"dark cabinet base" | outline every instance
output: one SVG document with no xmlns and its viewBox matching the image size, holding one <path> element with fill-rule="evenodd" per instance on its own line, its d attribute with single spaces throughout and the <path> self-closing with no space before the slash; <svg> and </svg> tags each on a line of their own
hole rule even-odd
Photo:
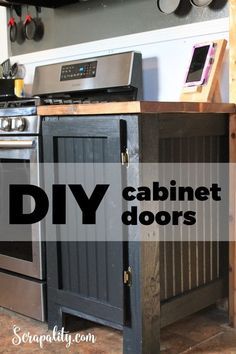
<svg viewBox="0 0 236 354">
<path fill-rule="evenodd" d="M 109 327 L 120 330 L 123 330 L 123 325 L 120 325 L 111 321 L 105 320 L 100 317 L 97 317 L 91 314 L 92 306 L 90 306 L 91 310 L 86 312 L 86 307 L 78 303 L 78 299 L 76 299 L 76 303 L 69 306 L 70 301 L 66 301 L 69 295 L 65 294 L 58 294 L 54 290 L 48 289 L 50 299 L 48 305 L 49 309 L 48 316 L 48 328 L 53 329 L 56 325 L 59 330 L 63 327 L 67 330 L 65 318 L 68 315 L 76 316 L 82 320 L 86 320 L 100 324 Z M 57 301 L 53 301 L 54 298 L 58 299 L 61 296 L 65 298 L 63 302 L 67 305 L 57 304 Z"/>
<path fill-rule="evenodd" d="M 225 275 L 228 271 L 227 248 L 215 244 L 210 253 L 208 244 L 198 248 L 198 255 L 203 258 L 210 254 L 211 258 L 198 263 L 197 270 L 194 247 L 188 247 L 187 243 L 182 244 L 184 261 L 182 277 L 175 277 L 173 273 L 174 266 L 179 276 L 179 266 L 180 244 L 173 245 L 171 241 L 164 247 L 162 242 L 136 242 L 138 230 L 130 232 L 126 250 L 120 247 L 118 253 L 110 248 L 109 252 L 113 258 L 105 257 L 104 269 L 113 270 L 110 274 L 110 282 L 90 274 L 88 264 L 98 270 L 99 263 L 94 262 L 94 249 L 87 252 L 90 256 L 80 269 L 75 266 L 84 256 L 83 252 L 76 253 L 74 248 L 70 249 L 66 246 L 62 252 L 57 245 L 50 244 L 47 249 L 48 291 L 48 319 L 50 328 L 64 326 L 65 313 L 123 330 L 124 342 L 123 354 L 159 354 L 160 328 L 184 316 L 216 302 L 218 298 L 225 296 Z M 168 114 L 92 117 L 58 117 L 45 118 L 43 124 L 44 162 L 120 162 L 121 152 L 128 148 L 130 163 L 152 162 L 228 162 L 228 116 L 224 114 L 173 114 Z M 132 287 L 123 284 L 123 272 L 129 265 L 132 270 Z M 127 168 L 127 183 L 139 185 L 138 171 L 133 175 Z M 104 287 L 109 295 L 106 302 L 99 292 L 93 292 L 94 283 Z M 188 261 L 192 262 L 191 269 L 195 269 L 189 282 Z M 90 292 L 84 290 L 86 281 L 90 286 Z M 109 267 L 111 258 L 115 263 L 115 267 Z M 168 267 L 164 263 L 164 257 L 168 257 Z M 86 275 L 85 280 L 80 272 L 81 268 Z M 80 286 L 76 288 L 76 278 Z M 72 271 L 77 275 L 71 278 Z M 194 272 L 199 274 L 197 281 Z M 212 267 L 218 268 L 212 272 Z M 180 283 L 184 278 L 184 284 Z M 213 258 L 216 253 L 217 259 Z"/>
</svg>

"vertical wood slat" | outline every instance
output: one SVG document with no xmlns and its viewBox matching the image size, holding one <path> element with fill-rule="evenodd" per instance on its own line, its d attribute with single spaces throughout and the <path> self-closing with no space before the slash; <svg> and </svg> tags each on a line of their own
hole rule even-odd
<svg viewBox="0 0 236 354">
<path fill-rule="evenodd" d="M 230 90 L 229 94 L 230 102 L 235 103 L 236 103 L 236 34 L 235 30 L 236 26 L 236 0 L 229 0 L 230 21 L 229 42 L 229 49 L 230 47 L 229 56 L 229 65 L 230 63 L 229 70 L 229 78 Z"/>
<path fill-rule="evenodd" d="M 182 270 L 183 272 L 182 263 L 182 250 L 181 246 L 182 246 L 181 242 L 176 242 L 175 238 L 175 226 L 172 227 L 173 239 L 173 252 L 174 256 L 173 261 L 173 272 L 174 276 L 173 281 L 173 295 L 180 294 L 182 291 Z M 181 144 L 179 144 L 177 139 L 175 139 L 173 143 L 173 150 L 172 154 L 173 164 L 173 170 L 175 170 L 175 161 L 179 161 L 181 158 L 182 149 L 181 148 Z M 174 209 L 174 205 L 173 203 L 173 207 Z M 181 202 L 178 203 L 181 204 Z M 181 206 L 180 209 L 181 211 Z"/>
<path fill-rule="evenodd" d="M 124 328 L 124 345 L 123 353 L 126 354 L 160 354 L 160 274 L 159 265 L 160 263 L 159 242 L 144 241 L 150 239 L 150 235 L 147 228 L 139 226 L 135 230 L 129 229 L 129 264 L 133 270 L 132 281 L 132 285 L 130 289 L 131 321 L 131 325 Z M 140 125 L 132 124 L 132 118 L 127 121 L 129 133 L 131 126 L 134 128 L 131 135 L 128 135 L 128 143 L 127 148 L 131 147 L 130 154 L 130 158 L 131 162 L 153 162 L 157 161 L 159 153 L 159 129 L 159 119 L 154 120 L 149 116 L 141 121 Z M 142 176 L 139 172 L 139 168 L 135 167 L 128 171 L 128 182 L 132 184 L 139 183 L 142 179 L 142 183 L 146 181 L 155 180 L 156 175 L 152 169 L 148 168 L 142 169 Z M 139 139 L 145 142 L 143 145 L 137 143 Z M 154 233 L 159 234 L 158 227 L 155 227 Z M 141 235 L 143 241 L 138 243 Z M 136 117 L 134 117 L 133 122 L 136 123 Z M 156 145 L 156 151 L 152 153 Z M 150 207 L 154 208 L 153 203 Z"/>
<path fill-rule="evenodd" d="M 143 261 L 142 264 L 142 273 L 141 280 L 142 284 L 145 284 L 141 291 L 142 301 L 142 309 L 145 316 L 143 323 L 143 346 L 144 350 L 141 352 L 144 354 L 151 353 L 149 354 L 155 353 L 159 354 L 160 333 L 156 330 L 160 327 L 160 316 L 156 315 L 153 315 L 154 311 L 160 314 L 160 278 L 159 255 L 159 242 L 152 242 L 148 241 L 146 242 L 142 242 L 141 256 Z M 148 259 L 148 262 L 144 261 Z"/>
<path fill-rule="evenodd" d="M 88 264 L 87 262 L 88 270 L 87 268 L 88 273 L 89 285 L 89 296 L 92 297 L 97 298 L 98 294 L 97 289 L 97 254 L 96 249 L 97 245 L 95 241 L 95 231 L 92 227 L 91 229 L 85 228 L 86 233 L 90 240 L 94 240 L 86 243 L 87 250 Z M 93 138 L 89 138 L 83 139 L 84 143 L 84 151 L 85 157 L 83 161 L 90 164 L 94 162 L 94 153 Z M 85 178 L 84 182 L 85 187 L 88 186 L 94 185 L 94 175 L 87 170 L 87 164 L 83 168 L 85 174 Z"/>
<path fill-rule="evenodd" d="M 189 291 L 190 289 L 189 274 L 190 276 L 190 265 L 189 258 L 190 252 L 188 240 L 188 231 L 187 229 L 182 227 L 183 240 L 184 239 L 186 240 L 182 242 L 181 243 L 182 267 L 183 271 L 182 280 L 182 292 Z M 183 163 L 185 166 L 185 172 L 181 177 L 181 185 L 188 185 L 188 171 L 187 167 L 189 162 L 189 139 L 188 137 L 184 137 L 180 139 L 179 143 L 182 147 L 180 156 L 178 162 Z"/>
<path fill-rule="evenodd" d="M 176 269 L 175 264 L 176 260 L 175 245 L 175 230 L 174 226 L 172 226 L 172 230 L 171 234 L 172 234 L 171 248 L 172 266 L 172 275 L 173 273 L 172 286 L 173 296 L 177 295 L 176 294 Z M 176 149 L 175 148 L 175 144 L 176 140 L 174 138 L 171 142 L 171 171 L 173 174 L 174 176 L 174 169 L 175 153 Z M 174 207 L 172 203 L 171 205 L 171 209 L 172 211 Z"/>
<path fill-rule="evenodd" d="M 166 266 L 167 262 L 166 253 L 166 242 L 159 242 L 160 258 L 159 262 L 160 264 L 160 298 L 163 299 L 167 299 L 167 287 L 166 289 L 167 283 L 167 277 Z M 164 168 L 165 156 L 165 139 L 161 139 L 160 142 L 160 151 L 164 152 L 160 155 L 160 162 L 163 165 L 159 172 L 160 180 L 162 183 L 165 179 L 165 172 Z M 160 234 L 163 238 L 164 241 L 166 236 L 165 228 L 160 228 Z M 165 209 L 165 202 L 163 202 L 163 205 Z"/>
<path fill-rule="evenodd" d="M 230 189 L 229 193 L 230 197 L 230 218 L 229 233 L 230 231 L 229 258 L 230 269 L 229 276 L 229 310 L 230 322 L 232 326 L 236 328 L 236 223 L 235 219 L 236 215 L 236 204 L 235 206 L 236 201 L 235 188 L 236 187 L 235 182 L 236 175 L 235 174 L 235 169 L 233 165 L 236 163 L 236 114 L 231 114 L 230 117 L 230 164 L 231 162 L 230 169 Z M 235 5 L 236 8 L 236 1 L 234 1 Z"/>
<path fill-rule="evenodd" d="M 167 285 L 166 283 L 167 294 L 167 298 L 171 298 L 173 295 L 173 288 L 174 276 L 173 271 L 174 267 L 173 260 L 173 245 L 171 241 L 166 241 L 165 243 L 166 257 L 166 279 Z M 166 161 L 164 162 L 172 162 L 173 150 L 173 140 L 167 140 L 166 145 L 165 155 Z M 167 210 L 170 209 L 170 203 L 167 199 L 166 204 Z M 166 236 L 169 238 L 169 235 Z M 160 150 L 160 154 L 162 153 Z"/>
<path fill-rule="evenodd" d="M 66 289 L 70 289 L 71 288 L 70 279 L 70 271 L 69 250 L 69 245 L 65 242 L 63 242 L 59 244 L 61 245 L 60 246 L 61 264 L 63 264 L 63 267 L 61 267 L 61 284 L 62 288 Z M 67 150 L 66 141 L 62 140 L 60 140 L 61 143 L 60 148 L 58 151 L 58 159 L 64 161 L 66 161 L 67 154 Z M 60 169 L 60 175 L 63 175 L 65 178 L 65 170 L 64 168 L 62 172 L 62 166 Z"/>
<path fill-rule="evenodd" d="M 70 287 L 72 290 L 72 292 L 78 292 L 79 290 L 79 286 L 78 265 L 77 250 L 76 243 L 74 242 L 71 242 L 67 243 L 68 250 L 67 254 L 69 261 L 69 269 Z M 77 224 L 73 225 L 72 221 L 77 218 L 76 217 L 76 209 L 71 206 L 71 203 L 67 202 L 68 210 L 67 216 L 68 220 L 68 224 L 74 226 L 74 227 L 75 228 L 71 229 L 69 227 L 68 232 L 70 238 L 72 236 L 71 232 L 74 232 L 74 234 L 77 234 L 76 225 Z M 65 141 L 66 147 L 66 152 L 67 156 L 65 161 L 67 161 L 68 157 L 71 156 L 73 157 L 73 163 L 75 154 L 74 155 L 75 142 L 73 138 L 71 143 L 67 140 Z M 71 169 L 66 170 L 66 175 L 68 179 L 69 176 L 69 180 L 73 181 L 75 175 L 75 171 L 76 167 L 74 167 L 73 170 Z M 73 272 L 75 276 L 71 277 L 70 276 L 71 272 Z M 73 267 L 71 266 L 73 263 Z"/>
<path fill-rule="evenodd" d="M 232 168 L 230 168 L 230 226 L 229 233 L 230 231 L 229 256 L 230 269 L 229 278 L 229 311 L 230 321 L 232 325 L 236 328 L 236 242 L 234 241 L 236 237 L 235 208 L 235 196 L 233 192 L 235 189 L 235 177 L 234 172 Z M 230 22 L 230 26 L 229 37 L 230 43 L 229 60 L 230 58 L 229 76 L 230 92 L 229 94 L 230 102 L 236 103 L 236 36 L 235 32 L 236 24 L 236 0 L 229 0 Z M 230 162 L 235 164 L 236 160 L 236 142 L 235 138 L 236 130 L 236 115 L 232 114 L 230 117 Z"/>
<path fill-rule="evenodd" d="M 190 257 L 191 269 L 191 275 L 190 282 L 191 288 L 195 286 L 197 287 L 198 285 L 198 278 L 197 273 L 198 269 L 198 265 L 197 254 L 198 256 L 197 249 L 197 233 L 196 235 L 196 241 L 192 240 L 195 239 L 192 237 L 191 243 L 190 247 L 191 247 Z M 189 138 L 188 143 L 189 161 L 195 161 L 196 152 L 195 151 L 195 140 L 194 138 L 192 143 L 190 143 L 190 139 Z M 195 185 L 196 187 L 197 183 L 196 165 L 195 164 L 195 169 L 191 168 L 190 171 L 190 178 L 194 183 L 194 187 Z"/>
<path fill-rule="evenodd" d="M 219 226 L 218 222 L 214 223 L 208 222 L 214 219 L 219 221 L 219 211 L 215 211 L 213 206 L 207 215 L 205 223 L 199 226 L 196 236 L 196 242 L 164 242 L 160 249 L 161 285 L 161 300 L 169 299 L 174 296 L 202 285 L 219 278 L 219 259 L 222 265 L 221 269 L 225 268 L 227 261 L 222 249 L 223 245 L 218 242 L 202 241 L 197 241 L 197 233 L 201 234 L 205 233 L 205 237 L 219 237 Z M 222 161 L 226 161 L 227 151 L 222 151 L 227 143 L 225 137 L 215 136 L 200 136 L 193 138 L 185 137 L 160 139 L 160 162 L 167 162 L 171 163 L 178 162 L 189 163 L 193 162 L 198 163 L 216 163 Z M 180 175 L 181 184 L 188 184 L 190 176 L 197 186 L 203 178 L 208 185 L 210 176 L 220 172 L 212 165 L 209 173 L 208 164 L 205 169 L 196 169 L 196 171 L 188 170 L 188 175 L 184 176 Z M 200 202 L 197 206 L 198 212 L 204 220 L 204 212 Z M 163 169 L 162 177 L 165 183 L 165 173 Z M 190 237 L 190 235 L 183 234 L 184 238 Z"/>
<path fill-rule="evenodd" d="M 98 297 L 103 301 L 108 301 L 108 295 L 109 291 L 107 291 L 108 277 L 108 270 L 107 272 L 108 267 L 107 252 L 108 252 L 107 247 L 107 241 L 101 242 L 97 242 L 97 275 Z M 94 163 L 98 163 L 105 152 L 105 143 L 103 139 L 94 139 L 93 143 L 94 145 Z M 104 167 L 101 163 L 101 168 L 96 170 L 98 181 L 100 177 L 102 181 L 104 178 Z M 106 213 L 105 206 L 102 204 L 100 207 L 101 217 L 105 223 Z M 101 225 L 99 223 L 96 228 L 96 238 L 104 231 Z"/>
<path fill-rule="evenodd" d="M 212 262 L 211 265 L 211 280 L 215 279 L 219 277 L 219 244 L 218 223 L 213 222 L 212 225 L 212 237 L 215 241 L 212 242 L 211 254 L 211 258 Z M 211 152 L 211 156 L 210 158 L 213 163 L 217 162 L 217 156 L 219 159 L 219 141 L 216 137 L 212 137 Z M 211 200 L 211 216 L 212 220 L 217 220 L 219 219 L 217 215 L 218 213 L 217 211 L 218 205 L 214 208 Z M 217 180 L 219 180 L 219 169 L 218 164 L 216 170 L 216 171 L 210 173 L 216 173 Z M 216 150 L 214 152 L 213 146 L 216 146 Z"/>
<path fill-rule="evenodd" d="M 62 242 L 61 246 L 62 262 L 63 266 L 62 269 L 63 277 L 62 275 L 63 286 L 66 290 L 70 290 L 72 289 L 75 291 L 76 286 L 75 285 L 76 281 L 74 280 L 75 278 L 74 273 L 72 278 L 71 273 L 74 270 L 71 266 L 72 259 L 74 259 L 74 254 L 73 257 L 70 253 L 71 249 L 71 244 L 67 242 Z M 67 159 L 73 156 L 73 147 L 72 142 L 68 144 L 68 140 L 64 139 L 63 138 L 63 142 L 62 146 L 63 150 L 62 153 L 64 158 L 65 159 L 61 161 L 67 161 Z M 66 179 L 70 176 L 68 176 L 68 172 L 64 166 L 63 167 L 63 172 L 62 170 L 61 172 L 62 168 L 60 168 L 60 173 L 61 177 Z M 70 224 L 71 220 L 71 209 L 69 204 L 67 214 L 68 224 Z M 70 227 L 68 230 L 69 233 L 73 232 Z M 59 153 L 60 149 L 58 149 Z"/>
<path fill-rule="evenodd" d="M 87 262 L 88 264 L 87 255 L 87 242 L 83 241 L 79 242 L 79 246 L 76 242 L 75 247 L 75 249 L 77 254 L 78 262 L 78 277 L 79 291 L 83 296 L 87 296 L 89 292 L 88 288 L 89 286 L 88 284 L 89 280 L 88 273 L 88 269 Z M 73 161 L 78 163 L 84 161 L 85 159 L 84 144 L 84 140 L 82 139 L 76 139 L 76 142 L 74 142 L 74 158 L 76 157 L 77 158 Z M 84 183 L 84 170 L 82 169 L 78 169 L 76 178 L 83 183 Z M 81 225 L 79 227 L 77 224 L 77 229 L 80 229 L 82 233 L 85 233 L 85 225 Z M 79 220 L 77 220 L 78 224 Z"/>
<path fill-rule="evenodd" d="M 204 216 L 205 224 L 205 232 L 204 230 L 205 240 L 204 244 L 205 248 L 205 254 L 204 252 L 205 257 L 204 261 L 205 267 L 205 283 L 209 282 L 211 279 L 211 244 L 209 240 L 210 238 L 212 221 L 209 208 L 205 208 Z M 208 165 L 211 161 L 211 154 L 210 156 L 211 147 L 212 137 L 207 138 L 209 139 L 205 139 L 205 154 L 204 159 L 206 163 L 206 165 L 204 164 L 205 175 L 204 178 L 204 182 L 208 185 L 211 183 Z M 205 202 L 204 205 L 205 207 Z"/>
<path fill-rule="evenodd" d="M 197 272 L 198 286 L 200 286 L 204 284 L 204 249 L 203 242 L 201 241 L 197 241 L 197 260 L 198 268 Z M 195 140 L 195 153 L 196 163 L 200 163 L 204 161 L 204 137 L 196 137 Z M 197 212 L 199 216 L 203 221 L 204 219 L 204 213 L 200 203 L 198 201 L 197 203 Z M 199 181 L 203 180 L 202 179 L 202 171 L 199 170 L 201 169 L 197 169 L 197 185 L 199 185 Z M 202 235 L 204 231 L 204 227 L 203 222 L 198 228 L 197 232 Z M 197 237 L 198 239 L 198 235 L 196 235 Z"/>
</svg>

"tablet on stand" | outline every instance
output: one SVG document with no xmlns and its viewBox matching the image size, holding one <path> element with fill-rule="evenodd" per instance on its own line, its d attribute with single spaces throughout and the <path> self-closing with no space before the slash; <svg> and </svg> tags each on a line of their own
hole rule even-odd
<svg viewBox="0 0 236 354">
<path fill-rule="evenodd" d="M 186 102 L 221 102 L 221 97 L 219 79 L 220 81 L 220 74 L 224 58 L 224 56 L 227 44 L 227 42 L 224 38 L 223 40 L 218 40 L 195 45 L 193 49 L 192 55 L 185 78 L 180 100 Z"/>
</svg>

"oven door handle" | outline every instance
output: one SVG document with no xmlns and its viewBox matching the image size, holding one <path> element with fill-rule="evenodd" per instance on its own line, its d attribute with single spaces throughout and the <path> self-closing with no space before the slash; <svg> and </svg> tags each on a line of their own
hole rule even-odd
<svg viewBox="0 0 236 354">
<path fill-rule="evenodd" d="M 35 146 L 35 141 L 33 140 L 0 140 L 0 149 L 16 149 L 20 148 L 24 149 L 25 148 L 34 148 Z"/>
</svg>

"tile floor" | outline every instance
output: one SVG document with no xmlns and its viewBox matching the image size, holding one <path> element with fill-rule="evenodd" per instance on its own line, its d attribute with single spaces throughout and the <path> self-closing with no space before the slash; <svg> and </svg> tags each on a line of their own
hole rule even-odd
<svg viewBox="0 0 236 354">
<path fill-rule="evenodd" d="M 231 354 L 236 353 L 236 331 L 227 326 L 227 316 L 223 311 L 212 308 L 189 317 L 163 329 L 161 335 L 162 340 L 161 345 L 161 353 L 168 354 L 191 353 L 204 353 L 219 354 L 217 353 Z M 13 333 L 13 326 L 15 325 L 20 328 L 18 334 L 22 334 L 28 332 L 39 335 L 52 334 L 47 329 L 47 325 L 21 316 L 0 308 L 0 353 L 53 353 L 62 354 L 66 353 L 87 354 L 122 354 L 122 336 L 120 332 L 103 327 L 88 323 L 86 329 L 80 330 L 80 333 L 86 334 L 90 333 L 96 336 L 96 344 L 90 343 L 81 343 L 77 344 L 73 343 L 67 350 L 64 343 L 44 343 L 43 348 L 40 348 L 38 343 L 31 344 L 27 343 L 16 346 L 12 345 Z M 70 334 L 74 336 L 75 332 Z M 74 321 L 79 321 L 75 318 Z"/>
<path fill-rule="evenodd" d="M 229 354 L 236 354 L 236 331 L 227 325 L 228 318 L 225 312 L 214 308 L 202 311 L 197 314 L 188 317 L 178 322 L 163 329 L 161 335 L 162 342 L 161 343 L 161 353 L 169 354 L 190 353 L 190 354 L 197 353 L 207 353 L 216 354 L 220 353 Z"/>
</svg>

